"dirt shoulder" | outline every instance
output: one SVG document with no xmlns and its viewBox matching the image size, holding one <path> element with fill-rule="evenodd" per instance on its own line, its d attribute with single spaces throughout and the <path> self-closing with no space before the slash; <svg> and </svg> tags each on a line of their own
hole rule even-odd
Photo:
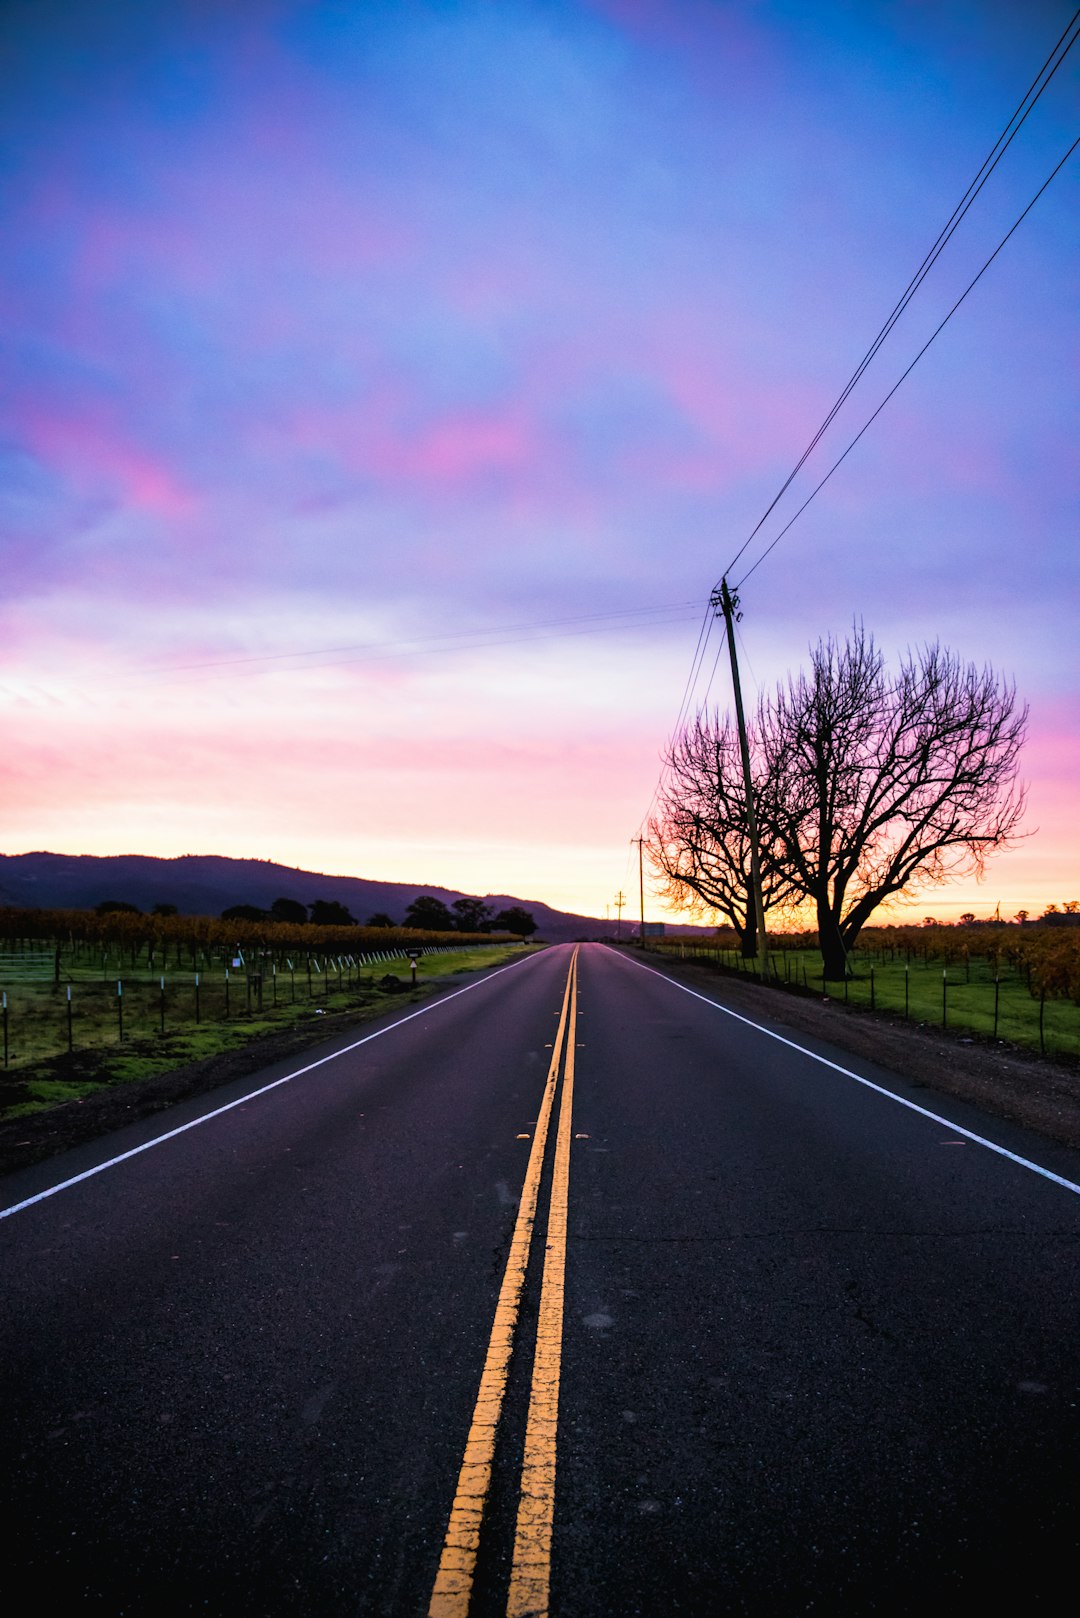
<svg viewBox="0 0 1080 1618">
<path fill-rule="evenodd" d="M 1080 1149 L 1080 1064 L 1031 1055 L 1012 1046 L 910 1023 L 889 1014 L 847 1009 L 839 1002 L 758 984 L 700 963 L 663 961 L 652 963 L 702 992 L 715 995 L 737 1012 L 781 1025 L 795 1033 L 812 1036 L 890 1070 L 914 1084 L 973 1103 L 994 1116 L 1027 1126 L 1062 1144 Z"/>
</svg>

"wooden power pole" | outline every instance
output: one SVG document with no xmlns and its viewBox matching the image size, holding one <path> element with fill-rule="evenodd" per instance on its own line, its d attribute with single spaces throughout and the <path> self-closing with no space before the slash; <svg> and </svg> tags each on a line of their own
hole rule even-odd
<svg viewBox="0 0 1080 1618">
<path fill-rule="evenodd" d="M 639 850 L 639 883 L 640 905 L 640 947 L 644 950 L 645 945 L 644 918 L 643 856 L 643 837 L 631 839 L 632 843 L 636 842 Z"/>
<path fill-rule="evenodd" d="M 752 784 L 749 751 L 736 650 L 735 623 L 743 616 L 738 610 L 738 598 L 730 593 L 725 576 L 718 591 L 714 591 L 711 600 L 716 615 L 724 618 L 729 649 L 747 813 L 747 822 L 751 859 L 751 893 L 748 897 L 748 911 L 753 908 L 756 925 L 757 963 L 759 974 L 764 982 L 767 972 L 767 949 L 757 822 Z"/>
</svg>

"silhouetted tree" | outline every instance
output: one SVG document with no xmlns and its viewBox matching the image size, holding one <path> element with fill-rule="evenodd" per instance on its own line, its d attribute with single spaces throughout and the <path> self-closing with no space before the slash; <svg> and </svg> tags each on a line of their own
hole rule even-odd
<svg viewBox="0 0 1080 1618">
<path fill-rule="evenodd" d="M 420 895 L 412 901 L 405 912 L 404 923 L 405 927 L 437 931 L 453 931 L 455 927 L 455 919 L 443 901 L 431 895 Z"/>
<path fill-rule="evenodd" d="M 1026 726 L 1026 708 L 1017 707 L 1014 687 L 935 644 L 905 658 L 891 675 L 871 636 L 858 625 L 847 643 L 818 642 L 808 675 L 800 673 L 760 706 L 758 719 L 767 784 L 762 813 L 770 844 L 800 895 L 814 904 L 826 978 L 845 976 L 848 954 L 871 913 L 892 895 L 983 872 L 987 854 L 1016 840 L 1025 797 L 1018 780 L 1019 758 Z"/>
<path fill-rule="evenodd" d="M 648 856 L 669 902 L 699 917 L 722 916 L 736 930 L 744 958 L 756 957 L 758 922 L 752 900 L 750 850 L 744 783 L 736 728 L 732 719 L 700 714 L 683 728 L 667 751 L 665 776 L 658 794 L 657 812 L 649 824 Z M 759 810 L 759 839 L 762 843 L 762 890 L 766 912 L 784 904 L 795 894 L 792 880 L 761 833 Z M 767 783 L 758 739 L 755 735 L 751 771 L 756 803 L 760 802 Z"/>
<path fill-rule="evenodd" d="M 383 912 L 377 912 L 369 917 L 366 925 L 370 927 L 383 928 L 393 928 L 396 924 L 390 916 Z"/>
<path fill-rule="evenodd" d="M 1068 927 L 1080 925 L 1080 904 L 1075 901 L 1064 902 L 1060 910 L 1057 905 L 1052 903 L 1047 906 L 1045 912 L 1039 919 L 1039 924 L 1054 927 Z"/>
<path fill-rule="evenodd" d="M 131 903 L 114 899 L 106 899 L 95 905 L 95 913 L 101 915 L 112 913 L 142 914 L 141 910 L 135 905 Z"/>
<path fill-rule="evenodd" d="M 167 902 L 159 902 L 152 905 L 151 914 L 156 916 L 167 917 L 176 916 L 178 913 L 178 905 Z"/>
<path fill-rule="evenodd" d="M 814 908 L 827 979 L 845 976 L 849 954 L 871 913 L 889 897 L 982 871 L 988 854 L 1015 841 L 1025 801 L 1017 770 L 1027 719 L 1011 685 L 934 644 L 902 661 L 896 673 L 889 673 L 872 637 L 857 626 L 847 643 L 818 642 L 809 669 L 761 700 L 751 729 L 752 775 L 760 834 L 765 905 L 809 902 Z M 699 718 L 678 736 L 668 759 L 669 773 L 653 827 L 653 857 L 675 899 L 692 897 L 724 915 L 749 939 L 748 853 L 741 773 L 731 724 Z"/>
<path fill-rule="evenodd" d="M 493 913 L 489 905 L 477 898 L 463 897 L 453 902 L 451 909 L 454 915 L 456 930 L 472 933 L 490 931 Z"/>
<path fill-rule="evenodd" d="M 270 909 L 270 918 L 276 922 L 295 924 L 303 924 L 307 922 L 308 916 L 307 906 L 295 899 L 287 897 L 279 897 L 274 900 Z"/>
<path fill-rule="evenodd" d="M 267 919 L 267 913 L 264 909 L 245 903 L 240 903 L 227 908 L 221 912 L 221 919 L 228 920 L 261 921 Z"/>
<path fill-rule="evenodd" d="M 355 925 L 355 921 L 345 905 L 337 901 L 317 899 L 309 906 L 309 917 L 312 924 L 323 926 L 334 926 Z"/>
<path fill-rule="evenodd" d="M 520 937 L 528 937 L 537 931 L 537 925 L 531 913 L 520 906 L 511 906 L 501 911 L 495 916 L 491 930 L 506 931 Z"/>
</svg>

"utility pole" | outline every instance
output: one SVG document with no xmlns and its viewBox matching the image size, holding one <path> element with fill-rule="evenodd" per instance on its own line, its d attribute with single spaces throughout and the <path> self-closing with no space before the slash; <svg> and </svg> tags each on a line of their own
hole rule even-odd
<svg viewBox="0 0 1080 1618">
<path fill-rule="evenodd" d="M 640 904 L 640 947 L 644 951 L 644 899 L 643 876 L 643 838 L 639 836 L 630 841 L 637 844 L 639 851 L 639 882 Z"/>
<path fill-rule="evenodd" d="M 735 624 L 743 616 L 738 610 L 738 597 L 730 594 L 725 576 L 718 591 L 713 592 L 711 600 L 716 615 L 724 617 L 728 641 L 747 811 L 747 822 L 751 859 L 751 893 L 748 900 L 748 911 L 753 908 L 756 925 L 757 961 L 759 974 L 764 982 L 767 971 L 767 950 L 757 822 L 752 785 L 749 751 L 736 650 Z"/>
<path fill-rule="evenodd" d="M 621 920 L 622 910 L 626 903 L 626 899 L 621 890 L 616 894 L 614 902 L 617 908 L 617 940 L 621 938 Z"/>
</svg>

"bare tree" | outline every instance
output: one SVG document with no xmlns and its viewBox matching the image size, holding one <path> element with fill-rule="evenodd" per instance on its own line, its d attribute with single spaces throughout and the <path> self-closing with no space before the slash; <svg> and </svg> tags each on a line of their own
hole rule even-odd
<svg viewBox="0 0 1080 1618">
<path fill-rule="evenodd" d="M 738 933 L 743 957 L 756 956 L 758 920 L 752 898 L 746 803 L 737 736 L 731 719 L 699 714 L 676 738 L 665 757 L 666 773 L 649 830 L 649 859 L 669 902 L 701 917 L 723 916 Z M 766 911 L 785 902 L 795 892 L 790 878 L 765 849 L 762 865 L 763 901 Z M 763 780 L 755 782 L 756 799 L 760 799 Z"/>
<path fill-rule="evenodd" d="M 986 855 L 1015 841 L 1025 801 L 1017 773 L 1028 711 L 1017 707 L 1015 689 L 986 666 L 981 671 L 934 643 L 904 660 L 891 676 L 872 638 L 858 625 L 843 647 L 830 640 L 817 645 L 809 674 L 801 674 L 760 705 L 757 728 L 766 779 L 759 816 L 791 883 L 815 906 L 826 978 L 843 977 L 848 955 L 869 915 L 887 898 L 983 870 Z"/>
</svg>

